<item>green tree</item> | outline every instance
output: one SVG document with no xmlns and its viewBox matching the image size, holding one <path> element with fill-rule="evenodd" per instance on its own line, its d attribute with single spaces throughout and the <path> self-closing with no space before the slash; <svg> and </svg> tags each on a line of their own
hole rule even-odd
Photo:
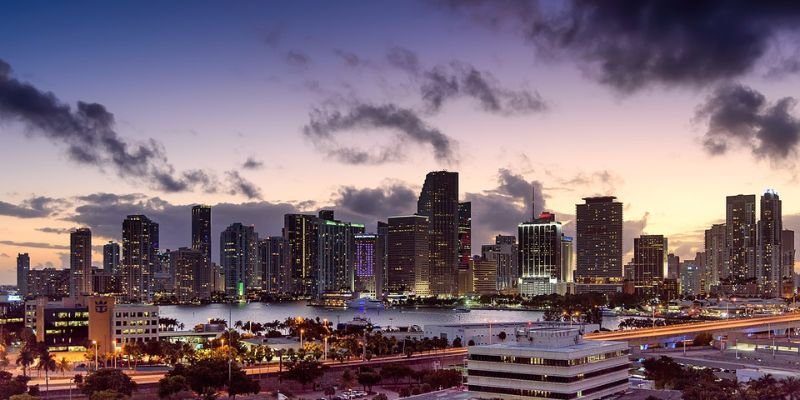
<svg viewBox="0 0 800 400">
<path fill-rule="evenodd" d="M 357 379 L 359 384 L 363 386 L 365 391 L 372 392 L 372 387 L 377 384 L 381 381 L 381 377 L 379 374 L 369 371 L 371 372 L 363 372 L 359 373 Z"/>
<path fill-rule="evenodd" d="M 231 380 L 226 387 L 229 395 L 232 399 L 236 399 L 236 395 L 243 394 L 258 394 L 260 391 L 260 386 L 258 382 L 246 375 L 245 371 L 238 369 L 231 374 Z"/>
<path fill-rule="evenodd" d="M 115 390 L 109 389 L 104 390 L 95 392 L 90 396 L 90 400 L 124 400 L 129 397 Z"/>
<path fill-rule="evenodd" d="M 0 398 L 5 399 L 18 394 L 24 394 L 27 390 L 27 384 L 30 378 L 26 376 L 15 376 L 11 373 L 6 371 L 0 371 Z"/>
<path fill-rule="evenodd" d="M 46 346 L 43 345 L 40 350 L 37 356 L 37 363 L 36 368 L 41 371 L 42 369 L 45 373 L 45 377 L 46 389 L 49 393 L 49 371 L 57 371 L 57 363 L 52 355 L 49 351 Z"/>
<path fill-rule="evenodd" d="M 410 367 L 404 364 L 395 363 L 391 364 L 387 364 L 380 369 L 380 374 L 383 379 L 389 379 L 393 380 L 394 384 L 397 384 L 399 380 L 409 377 L 413 371 Z"/>
<path fill-rule="evenodd" d="M 26 376 L 30 367 L 35 361 L 36 355 L 32 349 L 28 348 L 28 346 L 23 346 L 20 351 L 17 358 L 16 363 L 17 365 L 22 366 L 23 370 L 23 375 Z"/>
<path fill-rule="evenodd" d="M 188 382 L 185 376 L 177 375 L 179 376 L 166 376 L 158 381 L 158 396 L 163 399 L 172 397 L 182 392 L 190 390 Z"/>
<path fill-rule="evenodd" d="M 345 369 L 342 374 L 341 379 L 342 385 L 347 388 L 349 388 L 355 383 L 356 379 L 356 377 L 350 369 Z"/>
<path fill-rule="evenodd" d="M 37 400 L 40 398 L 27 393 L 23 393 L 21 394 L 15 394 L 8 398 L 10 400 Z"/>
<path fill-rule="evenodd" d="M 324 395 L 328 397 L 329 400 L 335 395 L 336 391 L 333 386 L 326 386 L 324 390 Z"/>
<path fill-rule="evenodd" d="M 320 363 L 320 361 L 304 359 L 305 360 L 290 361 L 287 365 L 287 369 L 283 373 L 283 378 L 295 381 L 299 383 L 303 386 L 314 382 L 322 376 L 327 366 Z"/>
<path fill-rule="evenodd" d="M 462 347 L 462 339 L 459 337 L 455 337 L 457 338 L 453 339 L 452 346 L 454 348 L 458 348 Z"/>
<path fill-rule="evenodd" d="M 707 332 L 703 332 L 696 335 L 693 340 L 693 346 L 708 346 L 713 340 L 712 334 Z"/>
<path fill-rule="evenodd" d="M 123 395 L 130 396 L 136 389 L 136 383 L 127 375 L 121 371 L 116 369 L 100 369 L 86 375 L 79 387 L 82 393 L 91 398 L 97 392 L 107 391 L 111 390 Z"/>
</svg>

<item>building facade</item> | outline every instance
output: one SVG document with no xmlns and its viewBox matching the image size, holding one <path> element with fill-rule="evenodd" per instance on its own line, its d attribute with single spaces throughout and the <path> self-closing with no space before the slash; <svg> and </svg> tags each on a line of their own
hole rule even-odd
<svg viewBox="0 0 800 400">
<path fill-rule="evenodd" d="M 563 233 L 561 223 L 556 221 L 554 214 L 543 212 L 540 217 L 531 222 L 518 224 L 519 252 L 518 260 L 520 269 L 520 278 L 521 283 L 520 294 L 528 296 L 554 293 L 552 292 L 545 293 L 539 292 L 543 287 L 539 282 L 545 281 L 554 284 L 564 281 L 564 272 L 562 250 Z"/>
<path fill-rule="evenodd" d="M 120 275 L 120 265 L 121 259 L 120 252 L 120 245 L 115 242 L 111 241 L 103 245 L 103 271 L 113 275 Z"/>
<path fill-rule="evenodd" d="M 756 279 L 756 255 L 757 249 L 756 209 L 755 195 L 726 196 L 726 245 L 727 277 L 733 283 L 744 283 Z"/>
<path fill-rule="evenodd" d="M 642 235 L 634 240 L 633 280 L 636 285 L 650 286 L 655 285 L 663 280 L 665 272 L 667 269 L 668 239 L 661 235 Z"/>
<path fill-rule="evenodd" d="M 722 279 L 727 279 L 729 275 L 729 270 L 727 267 L 727 251 L 726 242 L 727 230 L 724 224 L 715 224 L 705 231 L 704 246 L 705 250 L 706 280 L 709 285 L 715 286 L 719 284 Z"/>
<path fill-rule="evenodd" d="M 428 218 L 424 216 L 414 215 L 408 216 L 392 217 L 388 219 L 388 259 L 387 292 L 400 294 L 414 292 L 418 295 L 426 295 L 430 294 L 428 285 L 429 269 L 429 237 Z"/>
<path fill-rule="evenodd" d="M 417 214 L 428 217 L 429 231 L 429 287 L 430 295 L 439 296 L 449 296 L 457 294 L 457 271 L 459 263 L 459 212 L 458 189 L 459 177 L 458 172 L 438 171 L 427 173 L 418 201 Z"/>
<path fill-rule="evenodd" d="M 126 299 L 133 302 L 148 301 L 152 298 L 152 281 L 154 272 L 158 262 L 159 246 L 159 225 L 144 215 L 130 215 L 123 221 L 122 230 L 122 290 Z"/>
<path fill-rule="evenodd" d="M 458 268 L 461 270 L 469 268 L 469 263 L 472 258 L 472 248 L 471 233 L 472 229 L 471 210 L 471 202 L 461 202 L 458 206 L 458 258 L 459 256 Z"/>
<path fill-rule="evenodd" d="M 378 257 L 378 235 L 374 234 L 359 234 L 354 236 L 355 248 L 354 266 L 355 274 L 355 291 L 368 294 L 374 297 L 377 296 L 376 276 L 379 268 Z"/>
<path fill-rule="evenodd" d="M 317 254 L 318 248 L 317 241 L 319 225 L 319 220 L 315 215 L 295 214 L 285 214 L 284 221 L 283 236 L 288 245 L 289 257 L 289 265 L 294 293 L 305 296 L 312 296 L 318 292 L 318 275 Z"/>
<path fill-rule="evenodd" d="M 225 292 L 227 297 L 240 300 L 245 299 L 249 291 L 261 289 L 261 278 L 258 255 L 258 236 L 253 226 L 246 226 L 241 223 L 233 223 L 220 234 L 220 264 L 225 274 Z"/>
<path fill-rule="evenodd" d="M 70 265 L 71 277 L 70 296 L 76 296 L 86 294 L 90 294 L 92 290 L 92 233 L 90 229 L 86 228 L 81 228 L 70 232 Z"/>
<path fill-rule="evenodd" d="M 289 269 L 289 261 L 288 242 L 281 236 L 271 236 L 259 241 L 259 260 L 264 277 L 263 282 L 265 292 L 272 294 L 287 294 L 292 293 L 292 287 L 291 272 Z"/>
<path fill-rule="evenodd" d="M 584 203 L 576 205 L 576 248 L 577 252 L 576 281 L 589 282 L 601 282 L 621 279 L 622 275 L 623 207 L 613 196 L 583 198 Z"/>
<path fill-rule="evenodd" d="M 760 198 L 760 218 L 758 222 L 758 231 L 757 238 L 758 244 L 756 273 L 758 282 L 762 289 L 763 294 L 778 297 L 783 279 L 782 268 L 782 203 L 776 191 L 768 189 Z"/>
<path fill-rule="evenodd" d="M 208 284 L 209 275 L 205 256 L 201 251 L 194 249 L 183 247 L 175 251 L 171 252 L 170 262 L 173 263 L 171 269 L 174 273 L 174 294 L 178 302 L 184 304 L 210 299 L 211 295 L 210 287 Z M 206 279 L 202 278 L 205 273 Z"/>
<path fill-rule="evenodd" d="M 192 227 L 191 236 L 191 248 L 201 253 L 203 257 L 204 268 L 197 271 L 197 275 L 193 278 L 197 287 L 202 288 L 202 293 L 198 294 L 200 298 L 208 298 L 213 291 L 211 282 L 212 280 L 212 272 L 211 268 L 212 258 L 212 210 L 210 206 L 204 205 L 197 205 L 192 207 L 191 214 Z"/>
<path fill-rule="evenodd" d="M 16 260 L 17 266 L 16 265 L 17 287 L 20 297 L 25 298 L 29 292 L 28 287 L 30 268 L 30 258 L 28 253 L 19 253 Z"/>
</svg>

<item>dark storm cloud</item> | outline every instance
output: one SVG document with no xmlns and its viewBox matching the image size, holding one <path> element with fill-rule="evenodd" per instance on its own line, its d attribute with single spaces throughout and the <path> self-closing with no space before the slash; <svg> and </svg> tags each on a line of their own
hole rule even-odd
<svg viewBox="0 0 800 400">
<path fill-rule="evenodd" d="M 263 168 L 264 164 L 262 161 L 258 160 L 253 157 L 248 157 L 244 163 L 243 162 L 242 168 L 252 170 L 257 170 Z"/>
<path fill-rule="evenodd" d="M 413 52 L 407 49 L 400 47 L 392 47 L 387 53 L 387 60 L 389 64 L 412 75 L 416 75 L 420 73 L 421 68 L 418 56 Z"/>
<path fill-rule="evenodd" d="M 297 50 L 290 50 L 285 55 L 286 62 L 291 66 L 300 69 L 304 69 L 308 67 L 311 63 L 311 58 L 305 53 L 301 51 Z"/>
<path fill-rule="evenodd" d="M 764 95 L 754 89 L 741 85 L 735 84 L 721 87 L 715 90 L 703 104 L 699 106 L 695 117 L 696 121 L 707 121 L 707 130 L 703 139 L 704 148 L 711 154 L 723 154 L 733 147 L 741 147 L 749 149 L 757 158 L 768 158 L 774 161 L 781 161 L 797 154 L 797 146 L 800 139 L 800 121 L 791 113 L 797 101 L 791 97 L 784 97 L 773 103 L 768 102 Z"/>
<path fill-rule="evenodd" d="M 67 204 L 64 200 L 51 198 L 42 196 L 36 196 L 22 202 L 21 204 L 17 205 L 6 202 L 0 201 L 0 215 L 22 218 L 42 218 L 50 216 L 59 211 Z"/>
<path fill-rule="evenodd" d="M 406 215 L 413 213 L 416 209 L 417 193 L 411 188 L 402 184 L 397 183 L 375 188 L 365 188 L 359 189 L 352 186 L 345 186 L 339 189 L 334 202 L 336 209 L 346 211 L 358 215 L 371 218 L 370 222 L 380 219 L 384 219 L 389 216 Z"/>
<path fill-rule="evenodd" d="M 47 243 L 35 242 L 20 242 L 8 240 L 0 240 L 0 244 L 4 245 L 20 247 L 33 248 L 50 249 L 69 250 L 69 246 L 65 245 L 56 245 Z"/>
<path fill-rule="evenodd" d="M 360 103 L 349 105 L 346 111 L 315 109 L 310 113 L 310 121 L 303 129 L 303 134 L 313 142 L 315 146 L 329 156 L 341 162 L 351 164 L 380 164 L 404 159 L 408 143 L 431 146 L 437 161 L 447 163 L 455 162 L 454 141 L 437 129 L 429 126 L 412 110 L 399 107 L 393 104 L 373 105 Z M 351 147 L 341 144 L 338 135 L 352 131 L 363 130 L 377 133 L 376 129 L 391 130 L 393 143 L 377 149 L 366 149 L 362 147 Z"/>
<path fill-rule="evenodd" d="M 496 78 L 490 73 L 486 71 L 481 72 L 474 67 L 462 62 L 453 62 L 448 67 L 439 66 L 423 73 L 421 78 L 422 82 L 420 89 L 422 98 L 429 110 L 438 111 L 446 101 L 452 100 L 460 97 L 467 97 L 477 100 L 483 110 L 487 112 L 510 115 L 515 114 L 524 114 L 544 111 L 547 107 L 545 102 L 538 93 L 524 90 L 509 90 L 501 87 Z"/>
<path fill-rule="evenodd" d="M 249 199 L 261 199 L 261 194 L 260 189 L 254 184 L 243 177 L 236 171 L 227 171 L 226 176 L 230 189 L 229 193 L 233 195 L 240 194 L 244 195 Z"/>
<path fill-rule="evenodd" d="M 537 216 L 546 207 L 542 184 L 538 181 L 528 181 L 521 175 L 507 169 L 499 169 L 497 176 L 497 187 L 478 193 L 465 193 L 465 201 L 471 202 L 475 243 L 490 243 L 496 233 L 515 234 L 518 224 L 530 220 L 532 216 L 531 203 L 533 199 Z"/>
<path fill-rule="evenodd" d="M 575 1 L 545 5 L 539 2 L 511 1 L 453 1 L 444 2 L 450 9 L 473 18 L 494 29 L 509 29 L 524 36 L 540 54 L 578 60 L 595 79 L 622 92 L 631 92 L 653 84 L 669 86 L 701 86 L 741 76 L 752 71 L 781 34 L 794 35 L 800 19 L 800 3 L 791 1 L 764 2 L 715 0 L 674 2 L 654 0 L 600 1 Z"/>
<path fill-rule="evenodd" d="M 78 102 L 75 109 L 59 100 L 53 93 L 45 92 L 29 84 L 11 77 L 9 65 L 0 59 L 0 120 L 19 122 L 26 126 L 29 134 L 43 137 L 65 147 L 67 155 L 72 161 L 104 170 L 108 167 L 121 177 L 134 182 L 144 182 L 156 190 L 167 192 L 180 192 L 199 188 L 210 193 L 217 189 L 211 174 L 198 170 L 176 173 L 166 157 L 162 145 L 152 138 L 139 143 L 131 143 L 116 132 L 114 115 L 101 104 Z"/>
<path fill-rule="evenodd" d="M 629 220 L 623 221 L 623 255 L 627 258 L 623 260 L 623 264 L 627 263 L 633 249 L 634 238 L 641 236 L 644 232 L 647 226 L 649 215 L 650 214 L 646 212 L 641 219 L 635 220 Z M 654 232 L 648 232 L 651 234 L 659 234 Z"/>
<path fill-rule="evenodd" d="M 71 232 L 74 228 L 58 228 L 48 227 L 44 227 L 42 228 L 36 228 L 36 230 L 45 233 L 49 233 L 61 235 L 67 234 Z"/>
</svg>

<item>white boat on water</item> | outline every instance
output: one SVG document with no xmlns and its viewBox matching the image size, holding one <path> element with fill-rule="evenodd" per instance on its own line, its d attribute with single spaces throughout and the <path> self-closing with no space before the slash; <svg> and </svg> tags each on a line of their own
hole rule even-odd
<svg viewBox="0 0 800 400">
<path fill-rule="evenodd" d="M 358 298 L 352 300 L 348 303 L 347 307 L 351 309 L 384 309 L 384 303 L 380 300 L 364 297 Z"/>
</svg>

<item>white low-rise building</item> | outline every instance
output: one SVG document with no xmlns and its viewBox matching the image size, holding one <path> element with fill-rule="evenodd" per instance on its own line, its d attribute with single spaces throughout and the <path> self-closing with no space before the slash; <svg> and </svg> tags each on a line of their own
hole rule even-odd
<svg viewBox="0 0 800 400">
<path fill-rule="evenodd" d="M 139 342 L 147 342 L 153 340 L 159 340 L 159 307 L 155 305 L 129 304 L 116 304 L 113 309 L 113 335 L 115 346 L 122 348 L 126 343 Z"/>
<path fill-rule="evenodd" d="M 497 344 L 470 347 L 467 368 L 468 389 L 476 398 L 520 400 L 525 399 L 600 399 L 625 390 L 629 387 L 628 379 L 629 373 L 628 346 L 626 342 L 597 341 L 584 341 L 579 329 L 566 327 L 520 328 L 515 332 L 516 340 Z"/>
</svg>

